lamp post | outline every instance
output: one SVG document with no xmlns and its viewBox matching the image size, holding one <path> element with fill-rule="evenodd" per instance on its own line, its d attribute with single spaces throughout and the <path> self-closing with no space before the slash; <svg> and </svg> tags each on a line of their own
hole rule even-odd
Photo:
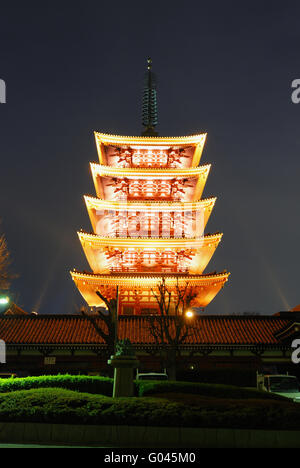
<svg viewBox="0 0 300 468">
<path fill-rule="evenodd" d="M 118 324 L 119 306 L 119 286 L 117 286 L 116 291 L 116 306 L 114 311 L 114 315 L 113 319 L 114 323 L 114 352 L 116 352 L 116 346 L 118 339 Z"/>
<path fill-rule="evenodd" d="M 133 369 L 138 367 L 139 362 L 136 357 L 134 349 L 129 340 L 122 340 L 122 341 L 118 343 L 118 323 L 119 301 L 119 286 L 117 286 L 116 293 L 116 306 L 113 312 L 113 318 L 115 334 L 114 345 L 114 353 L 108 361 L 108 364 L 114 368 L 114 376 L 113 397 L 126 397 L 133 396 L 134 392 L 133 377 Z M 129 341 L 129 343 L 125 342 Z"/>
</svg>

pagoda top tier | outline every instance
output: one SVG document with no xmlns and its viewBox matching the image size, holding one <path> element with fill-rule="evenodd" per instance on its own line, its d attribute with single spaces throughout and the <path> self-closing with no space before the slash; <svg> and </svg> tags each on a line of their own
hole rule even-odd
<svg viewBox="0 0 300 468">
<path fill-rule="evenodd" d="M 157 168 L 184 169 L 197 167 L 199 165 L 207 134 L 205 133 L 197 135 L 178 137 L 167 137 L 139 136 L 141 137 L 112 135 L 95 132 L 95 136 L 99 160 L 101 165 L 123 168 Z"/>
</svg>

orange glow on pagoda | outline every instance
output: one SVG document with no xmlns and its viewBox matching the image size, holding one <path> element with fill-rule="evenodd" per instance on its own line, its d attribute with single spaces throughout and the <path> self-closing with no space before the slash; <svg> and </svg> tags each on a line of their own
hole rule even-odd
<svg viewBox="0 0 300 468">
<path fill-rule="evenodd" d="M 70 272 L 79 291 L 90 307 L 103 307 L 104 303 L 97 293 L 98 291 L 109 300 L 116 297 L 117 286 L 119 293 L 119 314 L 146 314 L 159 312 L 153 291 L 163 278 L 169 291 L 176 293 L 177 287 L 191 286 L 195 292 L 191 307 L 207 307 L 227 281 L 229 274 L 225 271 L 218 274 L 203 274 L 222 238 L 222 234 L 205 235 L 204 231 L 217 198 L 201 199 L 211 165 L 199 165 L 207 134 L 178 137 L 158 137 L 154 129 L 157 119 L 154 99 L 146 102 L 143 124 L 146 128 L 141 137 L 133 137 L 95 133 L 99 164 L 91 163 L 91 171 L 95 187 L 96 197 L 85 196 L 85 202 L 93 230 L 92 234 L 78 232 L 79 238 L 92 273 Z"/>
<path fill-rule="evenodd" d="M 106 291 L 108 297 L 113 296 L 116 285 L 120 288 L 119 313 L 140 314 L 155 310 L 155 302 L 151 290 L 164 276 L 169 287 L 174 289 L 177 281 L 183 285 L 187 282 L 197 289 L 197 296 L 193 306 L 206 307 L 228 280 L 229 273 L 209 275 L 203 273 L 222 238 L 222 234 L 204 235 L 204 230 L 216 202 L 216 198 L 200 199 L 210 170 L 210 165 L 198 166 L 206 137 L 205 133 L 189 137 L 168 138 L 154 137 L 127 137 L 107 135 L 95 133 L 100 164 L 91 164 L 91 169 L 98 198 L 85 196 L 85 201 L 93 229 L 93 234 L 78 232 L 79 238 L 92 272 L 92 274 L 72 272 L 73 280 L 90 307 L 104 306 L 96 291 Z"/>
</svg>

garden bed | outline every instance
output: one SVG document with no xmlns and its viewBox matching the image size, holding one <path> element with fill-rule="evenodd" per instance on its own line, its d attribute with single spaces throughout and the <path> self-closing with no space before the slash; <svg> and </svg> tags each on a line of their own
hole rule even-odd
<svg viewBox="0 0 300 468">
<path fill-rule="evenodd" d="M 26 422 L 68 424 L 153 426 L 176 427 L 262 429 L 300 430 L 300 405 L 286 400 L 250 398 L 225 398 L 184 393 L 184 394 L 165 392 L 158 393 L 154 396 L 125 398 L 113 398 L 102 395 L 96 395 L 58 388 L 38 388 L 40 389 L 22 390 L 0 394 L 0 422 Z"/>
</svg>

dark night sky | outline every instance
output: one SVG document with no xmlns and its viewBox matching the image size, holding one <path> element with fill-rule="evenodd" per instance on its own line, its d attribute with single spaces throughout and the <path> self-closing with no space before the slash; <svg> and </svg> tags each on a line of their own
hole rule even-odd
<svg viewBox="0 0 300 468">
<path fill-rule="evenodd" d="M 7 83 L 7 104 L 0 104 L 1 203 L 0 216 L 14 262 L 14 269 L 21 276 L 13 284 L 13 292 L 19 295 L 19 303 L 28 311 L 37 310 L 41 313 L 72 313 L 82 300 L 70 278 L 69 269 L 89 269 L 76 233 L 80 228 L 91 229 L 82 194 L 95 194 L 88 163 L 97 160 L 93 131 L 139 136 L 141 129 L 141 97 L 146 57 L 152 56 L 154 70 L 158 77 L 159 132 L 161 136 L 184 135 L 207 131 L 208 137 L 201 163 L 213 165 L 203 197 L 217 196 L 218 200 L 207 227 L 207 232 L 223 231 L 225 235 L 206 272 L 227 269 L 231 272 L 230 281 L 206 310 L 210 313 L 227 314 L 249 311 L 270 314 L 293 307 L 300 302 L 299 277 L 299 236 L 300 106 L 291 102 L 291 82 L 300 76 L 300 2 L 249 1 L 125 2 L 86 2 L 12 2 L 1 5 L 0 54 L 0 77 Z"/>
</svg>

